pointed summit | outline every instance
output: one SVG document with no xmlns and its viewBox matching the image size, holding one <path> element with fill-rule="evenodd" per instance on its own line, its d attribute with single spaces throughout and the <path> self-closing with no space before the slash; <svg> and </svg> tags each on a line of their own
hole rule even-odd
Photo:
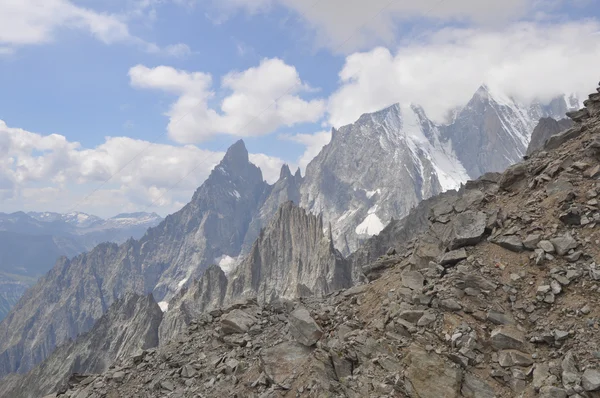
<svg viewBox="0 0 600 398">
<path fill-rule="evenodd" d="M 249 163 L 249 155 L 244 143 L 244 141 L 240 139 L 229 147 L 221 163 L 233 166 L 233 167 L 238 166 L 242 167 Z"/>
<path fill-rule="evenodd" d="M 299 180 L 303 179 L 302 178 L 302 176 L 300 167 L 298 167 L 294 175 L 295 178 Z"/>
<path fill-rule="evenodd" d="M 282 169 L 281 167 L 280 175 L 279 179 L 281 180 L 292 176 L 289 166 L 287 164 L 283 164 Z"/>
</svg>

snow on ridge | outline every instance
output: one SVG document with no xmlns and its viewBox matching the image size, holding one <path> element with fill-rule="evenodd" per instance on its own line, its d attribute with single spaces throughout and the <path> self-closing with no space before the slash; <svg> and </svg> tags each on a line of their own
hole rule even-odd
<svg viewBox="0 0 600 398">
<path fill-rule="evenodd" d="M 169 303 L 165 301 L 162 301 L 157 303 L 160 308 L 162 312 L 166 312 L 168 311 Z"/>
<path fill-rule="evenodd" d="M 233 271 L 236 267 L 238 263 L 238 258 L 231 257 L 227 255 L 223 255 L 215 259 L 215 262 L 222 270 L 225 274 L 228 274 Z"/>
</svg>

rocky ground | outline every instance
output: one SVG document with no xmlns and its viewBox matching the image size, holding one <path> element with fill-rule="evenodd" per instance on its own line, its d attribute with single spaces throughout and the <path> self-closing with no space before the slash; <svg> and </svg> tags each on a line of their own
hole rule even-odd
<svg viewBox="0 0 600 398">
<path fill-rule="evenodd" d="M 490 174 L 470 183 L 457 195 L 442 195 L 431 208 L 429 229 L 412 242 L 400 242 L 385 256 L 362 268 L 371 282 L 319 298 L 275 302 L 261 307 L 250 299 L 200 316 L 173 342 L 162 347 L 139 352 L 100 375 L 74 375 L 58 396 L 75 398 L 124 397 L 454 397 L 480 398 L 499 397 L 590 398 L 600 396 L 600 89 L 587 100 L 585 109 L 568 115 L 577 123 L 572 129 L 549 140 L 544 148 L 501 174 Z"/>
</svg>

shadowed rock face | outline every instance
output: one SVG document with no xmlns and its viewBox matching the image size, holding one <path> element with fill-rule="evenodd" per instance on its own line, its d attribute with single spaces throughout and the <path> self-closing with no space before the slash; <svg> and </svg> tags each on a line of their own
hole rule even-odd
<svg viewBox="0 0 600 398">
<path fill-rule="evenodd" d="M 26 375 L 10 379 L 0 385 L 0 396 L 16 398 L 30 398 L 41 397 L 63 387 L 73 373 L 87 374 L 104 372 L 116 360 L 130 357 L 137 351 L 147 349 L 158 346 L 158 330 L 163 314 L 151 295 L 147 296 L 141 296 L 133 294 L 128 294 L 123 298 L 116 301 L 109 309 L 96 323 L 92 329 L 75 340 L 59 347 L 42 363 Z"/>
<path fill-rule="evenodd" d="M 188 325 L 190 321 L 206 311 L 231 304 L 238 300 L 246 298 L 256 298 L 259 303 L 268 303 L 280 298 L 290 299 L 308 296 L 322 296 L 336 290 L 349 287 L 353 284 L 350 265 L 333 246 L 331 236 L 325 235 L 322 218 L 308 213 L 291 202 L 287 202 L 280 207 L 272 221 L 261 233 L 248 254 L 228 276 L 218 267 L 211 267 L 203 276 L 188 289 L 173 299 L 161 328 L 161 341 L 167 341 Z"/>
<path fill-rule="evenodd" d="M 533 131 L 530 143 L 527 149 L 526 154 L 528 155 L 539 149 L 541 149 L 549 138 L 572 127 L 574 122 L 570 119 L 566 119 L 556 120 L 550 117 L 546 117 L 541 119 Z"/>
</svg>

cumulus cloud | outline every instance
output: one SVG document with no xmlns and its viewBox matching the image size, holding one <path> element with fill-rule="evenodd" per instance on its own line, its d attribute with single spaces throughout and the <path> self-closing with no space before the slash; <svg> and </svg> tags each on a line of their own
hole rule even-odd
<svg viewBox="0 0 600 398">
<path fill-rule="evenodd" d="M 215 98 L 216 94 L 212 87 L 212 76 L 206 73 L 182 71 L 165 65 L 151 68 L 141 65 L 133 66 L 129 72 L 132 87 L 160 90 L 178 96 L 166 114 L 170 117 L 168 128 L 169 136 L 178 142 L 189 143 L 203 141 L 218 133 L 223 133 L 238 136 L 254 136 L 268 134 L 282 126 L 289 126 L 306 122 L 316 122 L 321 119 L 325 109 L 325 102 L 319 99 L 305 100 L 299 94 L 313 91 L 308 85 L 302 82 L 296 69 L 278 58 L 263 60 L 257 67 L 253 67 L 241 72 L 231 72 L 221 79 L 221 90 L 227 93 L 217 107 L 212 107 L 210 101 Z"/>
<path fill-rule="evenodd" d="M 287 7 L 308 24 L 315 32 L 318 44 L 346 52 L 377 43 L 391 44 L 395 40 L 399 23 L 414 18 L 427 18 L 444 21 L 474 22 L 480 24 L 494 24 L 498 25 L 533 12 L 542 4 L 546 10 L 558 1 L 514 0 L 497 1 L 463 0 L 442 1 L 438 0 L 396 0 L 391 2 L 387 0 L 332 0 L 315 2 L 314 0 L 220 0 L 215 2 L 226 13 L 240 9 L 250 13 L 256 13 L 268 11 L 275 5 Z"/>
<path fill-rule="evenodd" d="M 340 74 L 340 87 L 328 100 L 329 123 L 336 127 L 353 122 L 363 113 L 379 110 L 393 103 L 414 103 L 422 105 L 429 116 L 438 121 L 443 120 L 449 110 L 467 103 L 479 86 L 485 83 L 491 88 L 525 102 L 535 100 L 548 101 L 557 95 L 575 93 L 585 96 L 598 79 L 598 65 L 600 61 L 600 23 L 590 20 L 556 24 L 517 23 L 499 30 L 447 28 L 430 34 L 417 42 L 406 43 L 394 53 L 382 47 L 348 56 Z"/>
<path fill-rule="evenodd" d="M 169 45 L 163 48 L 155 44 L 144 40 L 131 34 L 125 16 L 103 13 L 87 8 L 78 6 L 67 0 L 9 0 L 0 2 L 0 48 L 13 52 L 15 48 L 26 45 L 42 44 L 53 40 L 55 32 L 65 28 L 78 29 L 87 32 L 100 41 L 106 44 L 120 43 L 128 43 L 138 46 L 147 52 L 178 56 L 187 55 L 189 48 L 184 44 Z"/>
<path fill-rule="evenodd" d="M 67 211 L 73 206 L 80 205 L 77 209 L 101 215 L 112 215 L 123 210 L 138 210 L 151 206 L 165 213 L 175 211 L 190 199 L 193 192 L 205 179 L 224 154 L 201 149 L 193 145 L 178 146 L 152 143 L 125 137 L 107 137 L 102 144 L 94 148 L 83 148 L 78 142 L 71 142 L 59 134 L 43 135 L 8 126 L 0 119 L 0 195 L 3 199 L 3 211 L 24 209 Z M 283 160 L 262 154 L 251 154 L 250 159 L 261 168 L 267 180 L 272 183 L 277 179 Z M 109 183 L 83 202 L 88 193 L 113 176 Z"/>
<path fill-rule="evenodd" d="M 317 156 L 323 147 L 331 141 L 331 131 L 322 131 L 312 134 L 283 134 L 279 136 L 279 138 L 295 142 L 305 146 L 305 150 L 298 160 L 298 164 L 302 171 L 304 172 L 308 164 L 313 158 Z"/>
</svg>

